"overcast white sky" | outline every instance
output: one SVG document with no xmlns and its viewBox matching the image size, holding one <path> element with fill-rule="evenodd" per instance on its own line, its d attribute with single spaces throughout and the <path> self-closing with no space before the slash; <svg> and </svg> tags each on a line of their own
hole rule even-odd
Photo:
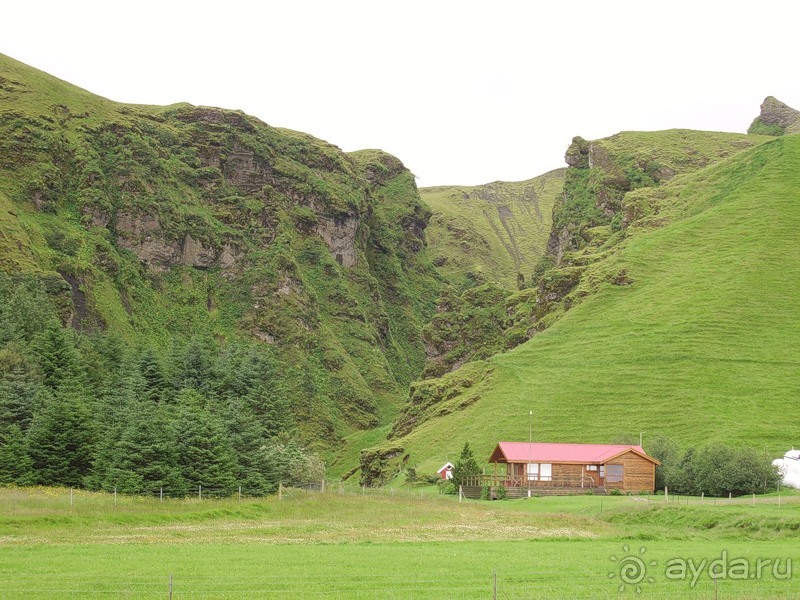
<svg viewBox="0 0 800 600">
<path fill-rule="evenodd" d="M 799 51 L 791 28 L 798 12 L 792 3 L 599 1 L 509 2 L 338 0 L 222 1 L 48 2 L 25 0 L 2 6 L 1 52 L 113 100 L 135 103 L 168 104 L 181 101 L 243 110 L 273 125 L 307 132 L 347 150 L 381 148 L 396 155 L 418 176 L 418 186 L 526 179 L 563 165 L 563 154 L 573 135 L 594 139 L 625 130 L 653 130 L 677 127 L 744 132 L 767 94 L 800 108 Z"/>
</svg>

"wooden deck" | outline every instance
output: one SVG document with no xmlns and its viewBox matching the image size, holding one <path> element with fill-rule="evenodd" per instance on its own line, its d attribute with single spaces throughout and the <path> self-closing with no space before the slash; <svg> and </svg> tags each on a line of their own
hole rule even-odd
<svg viewBox="0 0 800 600">
<path fill-rule="evenodd" d="M 531 479 L 517 478 L 504 475 L 481 475 L 474 477 L 468 477 L 462 487 L 464 495 L 468 498 L 480 499 L 484 488 L 488 488 L 490 499 L 497 499 L 499 488 L 505 488 L 506 498 L 519 498 L 540 496 L 593 494 L 604 495 L 608 492 L 605 487 L 598 487 L 593 479 L 587 476 L 579 477 L 550 477 L 542 479 Z"/>
</svg>

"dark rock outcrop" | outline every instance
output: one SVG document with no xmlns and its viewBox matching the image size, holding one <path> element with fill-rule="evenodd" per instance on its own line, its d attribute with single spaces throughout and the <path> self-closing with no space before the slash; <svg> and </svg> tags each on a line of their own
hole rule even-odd
<svg viewBox="0 0 800 600">
<path fill-rule="evenodd" d="M 760 113 L 749 127 L 748 133 L 774 135 L 778 135 L 800 133 L 800 111 L 792 108 L 772 96 L 767 96 L 760 107 Z"/>
<path fill-rule="evenodd" d="M 572 141 L 565 154 L 565 161 L 570 167 L 579 168 L 589 168 L 590 144 L 587 140 L 579 136 L 575 136 Z"/>
<path fill-rule="evenodd" d="M 230 244 L 225 244 L 219 248 L 215 248 L 188 234 L 179 239 L 170 239 L 163 230 L 157 216 L 144 213 L 123 212 L 118 215 L 116 221 L 117 242 L 119 246 L 134 253 L 141 262 L 154 272 L 163 272 L 174 266 L 180 265 L 201 268 L 208 268 L 218 265 L 228 270 L 234 266 L 239 256 L 238 250 Z"/>
</svg>

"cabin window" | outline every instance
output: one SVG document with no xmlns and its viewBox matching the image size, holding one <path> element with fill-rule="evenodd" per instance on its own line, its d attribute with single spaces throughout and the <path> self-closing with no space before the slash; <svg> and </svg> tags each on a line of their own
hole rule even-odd
<svg viewBox="0 0 800 600">
<path fill-rule="evenodd" d="M 623 482 L 624 470 L 623 465 L 616 465 L 612 464 L 608 466 L 608 473 L 606 479 L 607 483 Z"/>
<path fill-rule="evenodd" d="M 540 471 L 539 473 L 541 481 L 552 481 L 552 464 L 546 463 L 542 463 L 544 464 L 540 464 Z"/>
<path fill-rule="evenodd" d="M 596 471 L 598 470 L 598 466 L 596 465 L 586 465 L 586 470 L 589 471 Z"/>
<path fill-rule="evenodd" d="M 527 463 L 527 472 L 528 480 L 533 481 L 552 481 L 552 464 L 548 463 Z"/>
<path fill-rule="evenodd" d="M 605 477 L 605 465 L 600 465 L 599 468 L 599 476 L 601 479 Z"/>
</svg>

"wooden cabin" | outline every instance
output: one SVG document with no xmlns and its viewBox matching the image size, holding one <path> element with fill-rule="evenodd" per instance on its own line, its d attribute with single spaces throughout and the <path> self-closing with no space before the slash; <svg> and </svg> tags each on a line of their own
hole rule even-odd
<svg viewBox="0 0 800 600">
<path fill-rule="evenodd" d="M 614 488 L 623 492 L 642 493 L 653 493 L 655 486 L 655 467 L 661 463 L 636 445 L 557 443 L 500 442 L 490 456 L 489 463 L 493 463 L 493 473 L 466 482 L 465 493 L 469 496 L 475 496 L 476 489 L 466 490 L 478 486 L 477 494 L 484 485 L 493 489 L 504 487 L 509 497 L 517 497 L 547 494 L 572 494 L 587 493 L 589 489 L 594 493 L 606 493 Z"/>
</svg>

